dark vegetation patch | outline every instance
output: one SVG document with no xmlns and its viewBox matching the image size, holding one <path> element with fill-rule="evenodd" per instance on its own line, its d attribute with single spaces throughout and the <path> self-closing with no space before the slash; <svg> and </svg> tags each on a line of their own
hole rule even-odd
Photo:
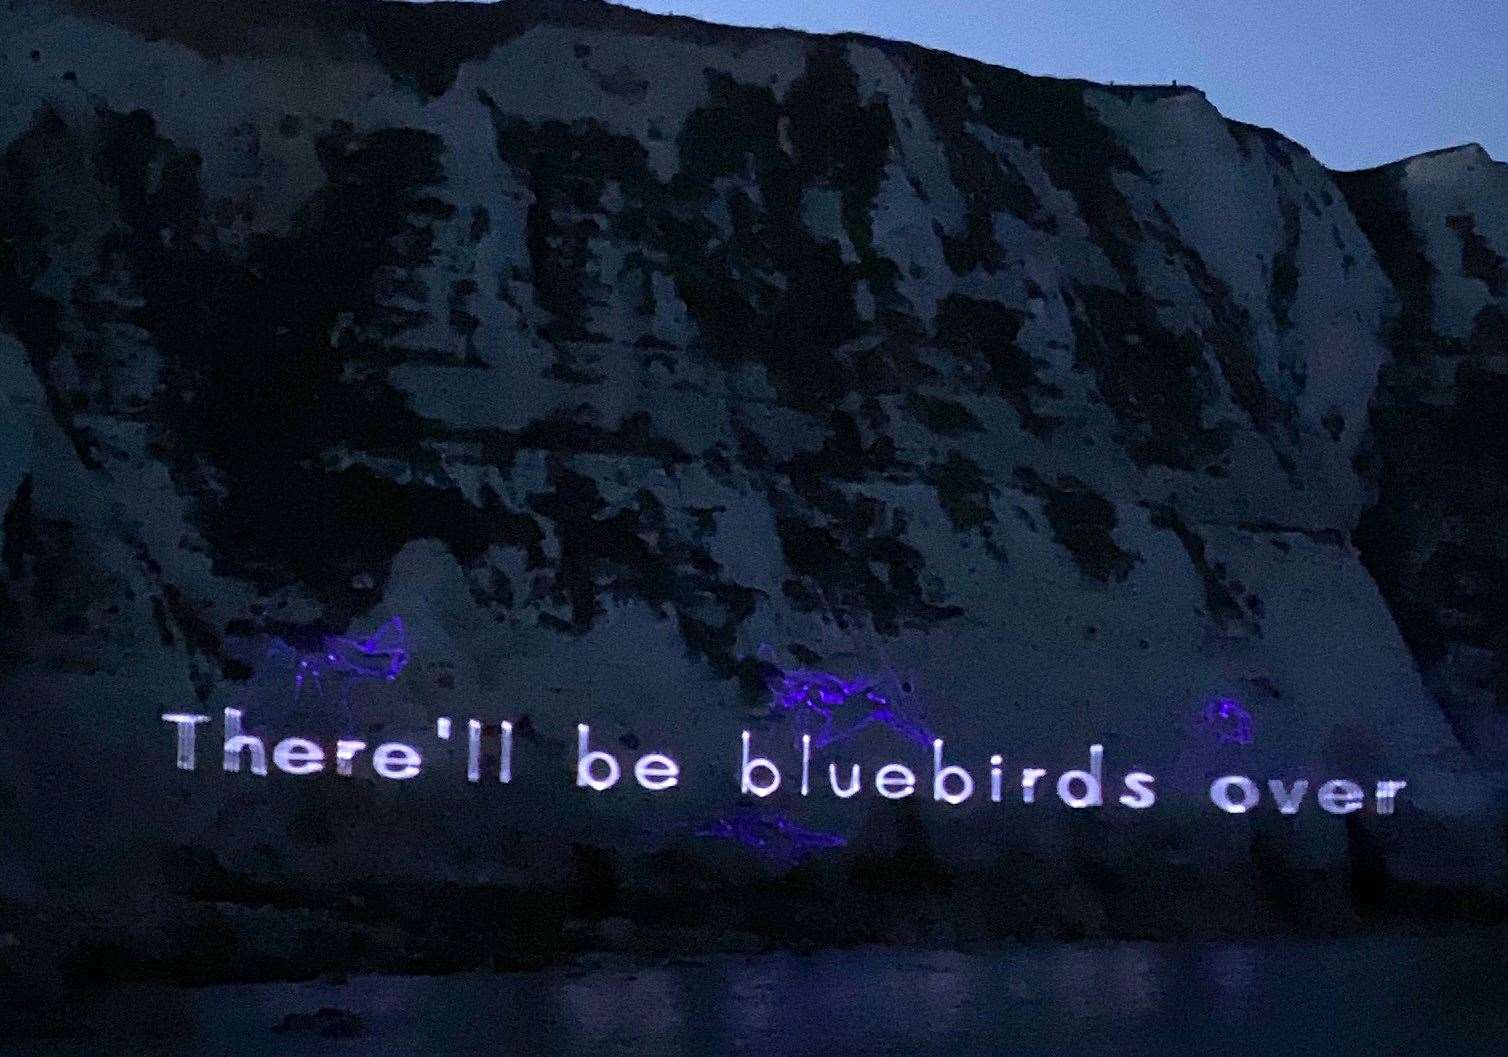
<svg viewBox="0 0 1508 1057">
<path fill-rule="evenodd" d="M 599 87 L 607 93 L 636 103 L 642 101 L 648 93 L 649 82 L 638 76 L 632 68 L 625 64 L 598 78 Z"/>
<path fill-rule="evenodd" d="M 1390 166 L 1348 173 L 1332 173 L 1361 229 L 1366 236 L 1400 299 L 1401 311 L 1393 326 L 1392 343 L 1395 347 L 1413 341 L 1428 340 L 1432 332 L 1430 284 L 1435 272 L 1413 231 L 1400 178 L 1401 169 Z"/>
<path fill-rule="evenodd" d="M 290 237 L 257 237 L 242 262 L 196 237 L 203 204 L 197 189 L 197 159 L 157 135 L 150 115 L 103 113 L 95 163 L 99 175 L 118 195 L 124 228 L 104 252 L 127 260 L 145 303 L 136 317 L 165 355 L 161 450 L 197 505 L 196 518 L 221 569 L 269 589 L 299 583 L 325 605 L 326 624 L 343 628 L 385 578 L 393 555 L 410 539 L 437 538 L 464 564 L 476 564 L 491 546 L 517 548 L 534 569 L 545 565 L 543 522 L 553 521 L 562 551 L 554 588 L 573 614 L 562 630 L 583 632 L 602 610 L 599 597 L 633 594 L 672 608 L 689 648 L 725 677 L 741 674 L 731 646 L 737 625 L 752 609 L 753 591 L 725 582 L 712 558 L 671 531 L 656 500 L 643 492 L 633 508 L 609 512 L 589 480 L 561 467 L 552 472 L 552 491 L 530 497 L 530 511 L 513 511 L 488 487 L 475 502 L 441 476 L 426 448 L 444 439 L 472 440 L 505 475 L 519 450 L 622 455 L 672 465 L 688 456 L 655 433 L 646 414 L 631 415 L 610 430 L 574 414 L 538 421 L 518 430 L 451 433 L 411 412 L 403 395 L 385 383 L 385 369 L 400 358 L 390 340 L 417 319 L 388 304 L 390 276 L 408 275 L 429 261 L 435 223 L 453 221 L 453 210 L 433 194 L 442 180 L 437 139 L 408 129 L 334 133 L 318 143 L 328 182 L 297 214 Z M 218 652 L 215 633 L 169 585 L 158 603 L 166 631 L 204 651 Z M 327 453 L 343 446 L 405 461 L 414 468 L 409 480 L 398 480 L 362 465 L 333 469 Z M 495 596 L 508 603 L 512 591 L 498 583 Z"/>
<path fill-rule="evenodd" d="M 0 321 L 21 343 L 45 396 L 51 417 L 70 440 L 81 462 L 92 469 L 99 466 L 93 435 L 75 420 L 72 398 L 54 372 L 54 361 L 61 348 L 62 307 L 56 300 L 33 287 L 50 262 L 47 247 L 49 229 L 42 203 L 53 186 L 63 183 L 80 162 L 78 149 L 61 118 L 49 108 L 42 108 L 27 129 L 10 144 L 0 158 Z"/>
<path fill-rule="evenodd" d="M 903 515 L 871 497 L 857 496 L 849 502 L 842 518 L 830 518 L 826 524 L 813 524 L 792 516 L 777 517 L 777 530 L 785 560 L 796 578 L 783 585 L 786 596 L 798 610 L 828 614 L 844 629 L 870 621 L 879 633 L 892 636 L 905 627 L 925 626 L 963 614 L 960 607 L 929 603 L 921 579 L 925 564 L 920 554 L 900 538 L 904 528 Z"/>
<path fill-rule="evenodd" d="M 979 466 L 965 455 L 955 450 L 950 452 L 944 460 L 929 469 L 928 478 L 935 488 L 939 502 L 957 532 L 965 532 L 992 524 L 995 519 L 990 503 L 991 483 Z"/>
<path fill-rule="evenodd" d="M 919 392 L 912 392 L 906 396 L 906 406 L 931 432 L 950 436 L 970 432 L 981 432 L 984 427 L 973 413 L 964 405 L 956 401 Z"/>
<path fill-rule="evenodd" d="M 978 267 L 994 272 L 1005 264 L 1005 252 L 994 234 L 994 214 L 1005 210 L 1039 228 L 1050 227 L 1055 219 L 1044 209 L 1015 165 L 984 144 L 967 126 L 979 118 L 969 107 L 966 87 L 955 71 L 944 71 L 938 56 L 929 53 L 916 57 L 918 96 L 943 147 L 953 181 L 966 200 L 965 232 L 956 236 L 939 230 L 946 261 L 955 274 L 966 274 Z"/>
<path fill-rule="evenodd" d="M 998 264 L 1000 248 L 980 234 L 986 225 L 978 217 L 1012 205 L 999 182 L 982 181 L 978 172 L 1000 172 L 998 159 L 980 159 L 980 145 L 965 130 L 970 121 L 1040 150 L 1043 167 L 1055 185 L 1071 193 L 1093 239 L 1118 273 L 1123 289 L 1079 287 L 1074 292 L 1081 309 L 1073 314 L 1079 360 L 1093 370 L 1107 404 L 1129 433 L 1128 448 L 1141 466 L 1155 463 L 1188 470 L 1203 468 L 1227 447 L 1225 436 L 1202 425 L 1202 411 L 1215 394 L 1202 351 L 1207 344 L 1226 378 L 1235 401 L 1264 433 L 1284 415 L 1257 373 L 1247 314 L 1193 251 L 1179 240 L 1165 211 L 1152 232 L 1181 261 L 1210 312 L 1211 322 L 1204 332 L 1170 333 L 1157 322 L 1154 299 L 1143 287 L 1135 265 L 1135 246 L 1149 235 L 1114 182 L 1116 172 L 1144 176 L 1132 155 L 1094 113 L 1083 82 L 1047 80 L 928 54 L 914 58 L 918 96 L 947 151 L 956 181 L 970 193 L 971 224 L 964 251 L 954 248 L 955 270 Z M 1017 199 L 1012 210 L 1029 217 L 1031 206 Z"/>
<path fill-rule="evenodd" d="M 840 193 L 843 224 L 856 250 L 872 269 L 885 264 L 874 257 L 871 217 L 873 201 L 880 188 L 895 138 L 895 131 L 887 100 L 882 95 L 865 104 L 860 101 L 857 76 L 846 60 L 841 46 L 825 42 L 811 51 L 805 73 L 793 83 L 781 107 L 790 122 L 790 140 L 803 184 L 837 188 Z"/>
<path fill-rule="evenodd" d="M 1044 513 L 1057 543 L 1065 548 L 1083 573 L 1101 583 L 1125 581 L 1141 556 L 1116 545 L 1112 533 L 1118 520 L 1113 504 L 1072 475 L 1060 475 L 1055 485 L 1044 481 L 1034 469 L 1022 466 L 1015 469 L 1015 480 L 1022 489 L 1042 500 Z"/>
<path fill-rule="evenodd" d="M 570 125 L 555 120 L 537 125 L 501 117 L 492 100 L 483 93 L 482 101 L 493 110 L 499 155 L 523 175 L 535 199 L 528 210 L 526 236 L 536 303 L 552 315 L 539 331 L 548 342 L 608 341 L 607 335 L 588 331 L 589 310 L 601 304 L 608 286 L 587 267 L 592 263 L 591 240 L 602 237 L 607 223 L 601 202 L 609 181 L 617 178 L 640 194 L 650 180 L 643 146 L 631 137 L 611 134 L 595 122 L 583 121 Z"/>
<path fill-rule="evenodd" d="M 728 581 L 721 568 L 703 546 L 679 533 L 669 522 L 663 503 L 647 490 L 640 490 L 631 505 L 610 508 L 592 479 L 558 464 L 549 470 L 550 491 L 529 495 L 529 508 L 554 523 L 561 553 L 553 593 L 571 609 L 564 631 L 585 632 L 604 611 L 602 600 L 639 598 L 672 611 L 690 652 L 704 658 L 721 678 L 736 678 L 755 674 L 734 653 L 738 627 L 753 612 L 760 592 Z"/>
<path fill-rule="evenodd" d="M 987 148 L 967 128 L 972 123 L 1041 150 L 1042 163 L 1053 184 L 1070 192 L 1097 239 L 1116 264 L 1130 266 L 1124 240 L 1135 237 L 1137 227 L 1129 205 L 1111 181 L 1114 170 L 1139 172 L 1136 162 L 1094 114 L 1085 99 L 1086 82 L 1038 78 L 936 52 L 908 52 L 919 101 L 943 145 L 954 182 L 965 193 L 968 211 L 964 236 L 943 239 L 950 267 L 960 275 L 979 267 L 994 271 L 1004 262 L 1004 251 L 993 236 L 993 214 L 1008 211 L 1038 228 L 1052 230 L 1053 222 L 1014 167 Z"/>
<path fill-rule="evenodd" d="M 1370 410 L 1374 454 L 1358 467 L 1376 479 L 1377 503 L 1363 514 L 1352 536 L 1363 563 L 1376 581 L 1420 670 L 1431 676 L 1457 645 L 1486 651 L 1485 683 L 1457 686 L 1443 680 L 1431 681 L 1447 719 L 1464 745 L 1478 747 L 1478 701 L 1486 690 L 1500 713 L 1508 707 L 1508 547 L 1501 534 L 1502 512 L 1508 501 L 1508 381 L 1491 360 L 1501 347 L 1492 318 L 1478 314 L 1469 346 L 1434 332 L 1431 285 L 1435 272 L 1410 221 L 1399 167 L 1334 175 L 1399 297 L 1399 312 L 1386 331 L 1394 359 L 1382 370 Z M 1462 240 L 1462 269 L 1492 287 L 1500 264 L 1477 240 L 1474 223 L 1463 215 L 1446 219 Z M 1454 373 L 1452 399 L 1442 403 L 1437 390 L 1441 359 L 1451 362 Z"/>
<path fill-rule="evenodd" d="M 852 392 L 880 391 L 922 376 L 908 340 L 912 328 L 894 291 L 894 265 L 874 253 L 870 214 L 892 146 L 893 128 L 885 101 L 860 102 L 856 78 L 838 46 L 818 43 L 809 53 L 807 68 L 781 101 L 766 85 L 744 84 L 717 70 L 706 72 L 710 101 L 687 117 L 678 138 L 679 170 L 668 182 L 654 175 L 639 141 L 611 133 L 591 121 L 534 123 L 503 113 L 490 99 L 500 156 L 526 179 L 536 199 L 528 217 L 531 266 L 541 305 L 553 314 L 551 337 L 559 350 L 591 337 L 577 326 L 596 295 L 587 269 L 588 239 L 611 238 L 639 247 L 648 316 L 653 314 L 650 270 L 668 272 L 699 331 L 702 351 L 723 364 L 758 363 L 788 405 L 814 412 L 832 408 Z M 828 410 L 830 432 L 821 447 L 778 465 L 752 430 L 738 430 L 745 463 L 767 477 L 784 549 L 796 575 L 784 587 L 798 605 L 847 621 L 869 617 L 881 629 L 950 617 L 952 609 L 930 603 L 921 585 L 922 557 L 903 541 L 899 514 L 856 492 L 870 475 L 898 472 L 893 441 L 881 431 L 866 444 L 851 414 Z M 808 188 L 832 188 L 840 193 L 842 222 L 860 260 L 845 264 L 835 242 L 815 238 L 802 221 L 802 194 Z M 918 397 L 912 404 L 945 432 L 978 426 L 960 405 Z M 852 290 L 859 280 L 869 283 L 885 333 L 861 348 L 855 343 L 868 329 L 857 317 Z M 585 617 L 586 578 L 573 592 L 576 623 Z M 609 180 L 617 190 L 611 212 L 603 203 Z M 715 205 L 728 218 L 728 231 L 711 220 Z M 731 640 L 731 629 L 717 624 L 716 641 Z"/>
<path fill-rule="evenodd" d="M 608 428 L 599 424 L 588 406 L 584 405 L 572 411 L 561 411 L 531 422 L 517 430 L 447 431 L 446 436 L 464 440 L 474 437 L 480 444 L 483 460 L 490 465 L 508 468 L 518 453 L 533 450 L 562 453 L 615 456 L 650 461 L 668 470 L 691 461 L 691 456 L 677 444 L 656 431 L 650 413 L 641 409 L 626 415 L 616 427 Z"/>
<path fill-rule="evenodd" d="M 1297 202 L 1284 197 L 1280 205 L 1283 222 L 1282 241 L 1273 260 L 1269 292 L 1269 308 L 1280 330 L 1292 327 L 1291 310 L 1297 294 L 1300 276 L 1297 263 L 1301 237 L 1301 211 Z"/>
<path fill-rule="evenodd" d="M 835 410 L 828 415 L 828 432 L 818 450 L 798 453 L 782 465 L 766 462 L 767 468 L 780 470 L 787 476 L 796 493 L 817 508 L 837 502 L 841 497 L 833 482 L 858 483 L 874 475 L 889 473 L 899 469 L 893 443 L 888 436 L 879 435 L 866 446 L 857 421 L 847 411 Z"/>
<path fill-rule="evenodd" d="M 1032 406 L 1032 395 L 1053 398 L 1063 395 L 1057 386 L 1040 380 L 1035 362 L 1016 342 L 1026 316 L 1021 312 L 995 301 L 951 293 L 939 303 L 935 324 L 935 343 L 982 370 L 982 389 L 1001 395 L 1016 412 L 1024 429 L 1039 437 L 1046 437 L 1061 420 L 1040 414 Z"/>
<path fill-rule="evenodd" d="M 561 5 L 529 0 L 487 5 L 439 4 L 414 7 L 399 3 L 377 3 L 366 0 L 323 0 L 315 5 L 299 0 L 245 0 L 182 5 L 154 0 L 72 0 L 94 16 L 123 26 L 151 40 L 174 40 L 210 58 L 262 52 L 271 41 L 298 40 L 321 57 L 355 62 L 374 54 L 396 81 L 426 96 L 441 95 L 452 85 L 462 62 L 484 58 L 494 48 L 541 21 L 552 8 L 560 12 Z"/>
<path fill-rule="evenodd" d="M 522 174 L 536 196 L 527 221 L 530 261 L 540 304 L 553 314 L 544 336 L 558 343 L 598 338 L 583 330 L 583 318 L 599 289 L 588 268 L 590 239 L 612 236 L 647 248 L 644 264 L 656 263 L 670 274 L 710 353 L 724 362 L 761 362 L 784 398 L 803 407 L 831 406 L 857 382 L 853 357 L 843 346 L 863 333 L 852 296 L 855 282 L 866 279 L 882 309 L 895 307 L 894 265 L 873 253 L 870 213 L 894 134 L 885 102 L 859 103 L 856 77 L 836 47 L 818 46 L 782 103 L 768 86 L 743 84 L 722 73 L 707 71 L 710 102 L 689 115 L 678 138 L 680 170 L 668 183 L 649 171 L 644 146 L 631 136 L 615 135 L 591 120 L 534 123 L 502 113 L 491 100 L 499 155 Z M 845 265 L 836 242 L 816 240 L 801 220 L 801 194 L 808 187 L 834 187 L 841 192 L 843 221 L 861 260 Z M 715 201 L 726 210 L 732 230 L 724 233 L 707 214 Z M 602 202 L 610 180 L 625 199 L 610 215 Z"/>
<path fill-rule="evenodd" d="M 1134 297 L 1106 286 L 1075 286 L 1073 300 L 1077 358 L 1093 371 L 1101 397 L 1128 434 L 1124 445 L 1138 465 L 1158 464 L 1187 471 L 1199 468 L 1225 451 L 1228 442 L 1222 431 L 1203 425 L 1203 408 L 1215 396 L 1199 337 L 1194 332 L 1171 333 L 1157 320 L 1155 307 L 1144 297 Z"/>
<path fill-rule="evenodd" d="M 1141 175 L 1140 167 L 1110 129 L 1101 122 L 1085 98 L 1088 82 L 1033 77 L 1013 70 L 975 64 L 939 53 L 928 53 L 918 66 L 919 79 L 957 80 L 961 68 L 978 100 L 976 119 L 999 134 L 1041 149 L 1043 167 L 1055 186 L 1070 192 L 1092 235 L 1119 271 L 1129 272 L 1129 244 L 1139 237 L 1139 228 L 1129 203 L 1114 184 L 1113 174 L 1118 171 Z M 966 93 L 949 104 L 955 108 Z M 932 90 L 925 90 L 924 100 L 931 97 Z"/>
<path fill-rule="evenodd" d="M 389 307 L 386 276 L 427 262 L 435 223 L 450 219 L 453 210 L 428 190 L 442 181 L 437 138 L 408 128 L 332 133 L 317 144 L 328 183 L 297 212 L 290 237 L 254 237 L 245 261 L 218 251 L 197 236 L 204 204 L 197 183 L 198 159 L 159 136 L 149 114 L 101 112 L 95 163 L 99 178 L 116 192 L 124 228 L 102 251 L 127 260 L 144 303 L 135 320 L 152 335 L 166 362 L 157 408 L 168 430 L 160 449 L 198 500 L 197 519 L 222 569 L 269 588 L 299 581 L 330 608 L 333 621 L 342 625 L 363 603 L 350 581 L 362 572 L 383 579 L 390 559 L 410 538 L 437 537 L 462 561 L 473 561 L 493 542 L 525 543 L 533 526 L 502 510 L 482 511 L 453 487 L 395 481 L 360 465 L 336 472 L 325 466 L 326 453 L 356 439 L 369 452 L 410 458 L 430 433 L 384 376 L 398 358 L 387 341 L 417 320 L 408 311 Z M 202 485 L 203 459 L 213 468 L 216 488 Z"/>
<path fill-rule="evenodd" d="M 1171 333 L 1157 321 L 1154 299 L 1143 289 L 1134 262 L 1136 245 L 1148 236 L 1114 181 L 1115 172 L 1143 175 L 1134 158 L 1092 111 L 1082 82 L 1045 80 L 930 54 L 913 58 L 918 96 L 947 151 L 955 180 L 969 191 L 971 215 L 1007 208 L 1029 218 L 1031 205 L 1008 194 L 1005 185 L 980 178 L 979 172 L 1000 172 L 997 158 L 985 167 L 977 140 L 965 130 L 971 121 L 1040 150 L 1043 167 L 1055 185 L 1071 193 L 1095 240 L 1119 275 L 1123 287 L 1075 287 L 1071 295 L 1078 360 L 1092 371 L 1107 405 L 1128 433 L 1127 447 L 1139 465 L 1160 464 L 1189 471 L 1206 467 L 1228 447 L 1224 432 L 1203 426 L 1203 410 L 1216 394 L 1203 351 L 1209 344 L 1237 403 L 1263 431 L 1284 416 L 1259 377 L 1251 349 L 1249 318 L 1194 252 L 1178 239 L 1165 212 L 1159 230 L 1166 245 L 1184 265 L 1213 319 L 1206 332 Z M 959 271 L 997 261 L 999 248 L 979 235 L 984 223 L 976 217 L 970 221 L 969 250 L 955 266 Z M 1019 393 L 1032 371 L 1023 357 L 1001 371 L 1003 387 Z M 1044 422 L 1031 420 L 1025 398 L 1018 397 L 1017 408 L 1032 431 L 1044 431 Z"/>
<path fill-rule="evenodd" d="M 660 18 L 597 3 L 563 3 L 558 0 L 514 0 L 493 4 L 448 3 L 417 6 L 368 0 L 326 0 L 313 4 L 300 0 L 241 0 L 233 4 L 216 2 L 184 6 L 159 0 L 72 0 L 95 16 L 124 26 L 151 40 L 172 39 L 210 58 L 261 52 L 269 40 L 299 40 L 328 58 L 357 62 L 373 54 L 397 82 L 428 98 L 441 95 L 452 86 L 463 62 L 484 59 L 491 51 L 538 24 L 620 29 L 715 42 L 749 37 L 752 32 L 671 18 Z"/>
<path fill-rule="evenodd" d="M 1495 252 L 1475 228 L 1475 218 L 1469 214 L 1458 214 L 1446 217 L 1447 224 L 1461 240 L 1461 265 L 1463 273 L 1484 283 L 1495 298 L 1502 298 L 1508 290 L 1508 268 L 1503 257 Z"/>
<path fill-rule="evenodd" d="M 818 450 L 802 453 L 780 466 L 753 452 L 767 476 L 766 494 L 777 516 L 777 528 L 784 556 L 795 577 L 783 583 L 784 594 L 800 610 L 828 614 L 843 627 L 858 626 L 869 620 L 880 633 L 892 634 L 903 626 L 923 626 L 960 615 L 959 607 L 936 604 L 922 579 L 926 567 L 921 554 L 903 540 L 907 527 L 907 513 L 863 492 L 863 483 L 876 475 L 895 480 L 915 479 L 917 471 L 898 460 L 893 442 L 882 433 L 866 444 L 857 422 L 847 412 L 835 411 L 829 415 L 829 432 Z"/>
<path fill-rule="evenodd" d="M 717 192 L 714 186 L 719 179 L 750 180 L 758 187 L 760 209 L 742 192 L 727 196 L 733 223 L 732 237 L 716 239 L 712 253 L 693 256 L 676 273 L 677 286 L 705 333 L 708 322 L 719 332 L 712 344 L 725 357 L 754 338 L 754 354 L 772 362 L 773 375 L 812 374 L 818 393 L 854 385 L 852 360 L 836 358 L 836 347 L 862 333 L 851 295 L 856 280 L 867 280 L 883 321 L 899 325 L 906 306 L 894 291 L 895 265 L 873 251 L 871 212 L 894 141 L 893 123 L 884 97 L 863 104 L 858 97 L 857 78 L 838 45 L 823 42 L 809 51 L 807 67 L 779 103 L 767 87 L 740 84 L 724 74 L 708 72 L 710 104 L 689 116 L 678 139 L 681 167 L 671 187 L 703 208 Z M 834 188 L 840 193 L 842 220 L 860 261 L 845 266 L 834 243 L 816 240 L 801 220 L 801 196 L 806 188 Z M 712 319 L 733 291 L 738 291 L 732 322 Z M 752 323 L 752 335 L 734 329 L 741 323 Z M 782 123 L 790 149 L 782 145 Z M 751 287 L 747 277 L 764 276 Z"/>
</svg>

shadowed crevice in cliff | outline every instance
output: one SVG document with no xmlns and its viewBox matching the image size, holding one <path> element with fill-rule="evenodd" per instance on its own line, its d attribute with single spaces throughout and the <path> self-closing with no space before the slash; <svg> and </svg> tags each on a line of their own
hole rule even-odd
<svg viewBox="0 0 1508 1057">
<path fill-rule="evenodd" d="M 1370 243 L 1400 302 L 1401 312 L 1393 324 L 1392 342 L 1395 353 L 1408 352 L 1407 342 L 1428 339 L 1433 335 L 1432 316 L 1433 301 L 1430 287 L 1436 271 L 1412 229 L 1399 165 L 1354 172 L 1332 174 L 1358 224 Z"/>
<path fill-rule="evenodd" d="M 0 582 L 0 673 L 9 674 L 26 665 L 65 666 L 70 644 L 89 643 L 97 634 L 101 613 L 120 586 L 122 577 L 114 571 L 104 572 L 92 568 L 90 542 L 69 522 L 43 516 L 35 509 L 34 479 L 28 475 L 6 509 L 3 558 L 6 576 Z"/>
<path fill-rule="evenodd" d="M 1283 235 L 1281 244 L 1273 259 L 1268 302 L 1269 310 L 1280 330 L 1287 330 L 1293 327 L 1292 310 L 1298 293 L 1301 276 L 1299 268 L 1299 254 L 1302 235 L 1301 212 L 1298 202 L 1285 197 L 1279 204 L 1283 220 Z"/>
<path fill-rule="evenodd" d="M 26 556 L 36 542 L 36 526 L 32 503 L 34 475 L 27 473 L 6 506 L 0 529 L 3 533 L 3 543 L 0 547 L 0 562 L 4 567 L 8 580 L 15 581 L 22 579 L 26 571 Z"/>
<path fill-rule="evenodd" d="M 1466 345 L 1435 330 L 1433 284 L 1439 274 L 1411 220 L 1402 164 L 1335 176 L 1396 292 L 1400 310 L 1388 324 L 1387 337 L 1394 359 L 1382 369 L 1370 408 L 1372 443 L 1358 467 L 1376 480 L 1377 502 L 1361 516 L 1352 538 L 1377 584 L 1416 662 L 1459 739 L 1478 752 L 1497 758 L 1508 751 L 1493 734 L 1508 708 L 1508 546 L 1501 534 L 1501 514 L 1508 501 L 1508 379 L 1496 361 L 1501 352 L 1485 334 L 1480 312 L 1476 340 Z M 1461 238 L 1461 269 L 1490 287 L 1497 274 L 1490 248 L 1480 242 L 1470 217 L 1454 215 L 1443 220 Z"/>
<path fill-rule="evenodd" d="M 1150 518 L 1152 526 L 1173 532 L 1186 553 L 1203 589 L 1205 614 L 1226 634 L 1249 633 L 1261 637 L 1261 627 L 1255 618 L 1261 615 L 1263 607 L 1259 598 L 1247 593 L 1243 585 L 1232 578 L 1223 563 L 1209 557 L 1206 540 L 1185 521 L 1173 505 L 1165 504 L 1151 507 Z"/>
<path fill-rule="evenodd" d="M 1156 208 L 1158 223 L 1148 225 L 1148 230 L 1171 258 L 1180 261 L 1209 317 L 1198 338 L 1211 350 L 1235 405 L 1246 414 L 1253 427 L 1271 443 L 1280 461 L 1292 472 L 1292 457 L 1283 441 L 1296 442 L 1294 423 L 1297 413 L 1292 402 L 1275 396 L 1260 371 L 1257 356 L 1258 344 L 1249 310 L 1235 301 L 1228 286 L 1212 272 L 1198 252 L 1180 237 L 1174 218 L 1159 203 Z M 1284 281 L 1296 286 L 1296 273 Z M 1291 289 L 1281 294 L 1290 301 L 1294 293 Z M 1281 280 L 1275 275 L 1274 284 Z"/>
</svg>

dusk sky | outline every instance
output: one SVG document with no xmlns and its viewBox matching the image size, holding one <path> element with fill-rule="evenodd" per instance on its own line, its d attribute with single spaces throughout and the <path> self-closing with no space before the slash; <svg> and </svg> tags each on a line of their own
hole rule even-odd
<svg viewBox="0 0 1508 1057">
<path fill-rule="evenodd" d="M 769 0 L 637 0 L 630 6 L 733 24 L 782 25 L 818 32 L 853 31 L 916 42 L 1034 73 L 1130 83 L 1178 81 L 1198 86 L 1229 117 L 1277 129 L 1306 146 L 1324 163 L 1335 168 L 1360 168 L 1463 142 L 1480 142 L 1498 160 L 1508 160 L 1508 4 L 1501 0 L 1364 0 L 1226 0 L 1194 4 L 1188 0 Z"/>
</svg>

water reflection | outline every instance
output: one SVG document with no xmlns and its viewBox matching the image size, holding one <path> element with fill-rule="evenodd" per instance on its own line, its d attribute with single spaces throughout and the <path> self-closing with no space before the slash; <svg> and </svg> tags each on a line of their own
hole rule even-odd
<svg viewBox="0 0 1508 1057">
<path fill-rule="evenodd" d="M 1061 1005 L 1069 1015 L 1079 1018 L 1121 1018 L 1145 1016 L 1157 1012 L 1164 1003 L 1164 987 L 1161 977 L 1168 952 L 1155 946 L 1126 944 L 1084 945 L 1053 945 L 1040 950 L 1034 960 L 1037 971 L 1046 979 L 1045 995 Z"/>
<path fill-rule="evenodd" d="M 781 963 L 772 959 L 761 959 L 729 967 L 727 1001 L 729 1035 L 755 1044 L 778 1036 L 785 1019 L 790 1016 L 790 1006 L 783 992 L 790 982 L 790 975 Z"/>
<path fill-rule="evenodd" d="M 788 1057 L 889 1053 L 957 1057 L 1006 1053 L 1057 1055 L 1316 1055 L 1503 1055 L 1497 1012 L 1508 1007 L 1508 977 L 1498 935 L 1444 939 L 1403 938 L 1253 945 L 1033 943 L 987 953 L 875 949 L 823 953 L 717 957 L 645 967 L 565 968 L 537 973 L 358 978 L 346 984 L 281 984 L 198 989 L 125 989 L 101 996 L 79 1017 L 99 1029 L 94 1039 L 0 1045 L 0 1054 L 70 1057 L 107 1053 L 283 1057 L 319 1054 L 520 1057 L 717 1054 L 744 1053 Z M 309 1013 L 326 1006 L 351 1011 L 365 1027 L 358 1038 L 333 1040 L 309 1033 L 271 1031 L 288 1013 Z"/>
<path fill-rule="evenodd" d="M 611 976 L 610 987 L 599 977 L 590 973 L 567 980 L 559 989 L 560 1019 L 566 1028 L 566 1052 L 574 1053 L 631 1051 L 648 1040 L 673 1045 L 683 1043 L 688 1012 L 685 992 L 687 979 L 685 970 L 653 969 Z"/>
<path fill-rule="evenodd" d="M 1199 976 L 1208 983 L 1212 1015 L 1225 1021 L 1238 1022 L 1248 1016 L 1260 1006 L 1258 988 L 1258 949 L 1250 946 L 1208 945 L 1199 951 Z"/>
</svg>

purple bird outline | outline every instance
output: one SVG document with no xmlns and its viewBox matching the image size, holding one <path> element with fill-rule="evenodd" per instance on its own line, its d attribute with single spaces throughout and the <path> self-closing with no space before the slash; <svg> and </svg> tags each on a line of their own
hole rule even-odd
<svg viewBox="0 0 1508 1057">
<path fill-rule="evenodd" d="M 931 747 L 933 735 L 923 724 L 908 717 L 889 695 L 881 691 L 876 680 L 866 678 L 846 679 L 824 671 L 804 669 L 779 673 L 769 678 L 768 685 L 772 693 L 770 714 L 791 718 L 798 746 L 802 735 L 810 735 L 813 750 L 820 750 L 876 724 L 886 727 L 906 738 L 926 747 Z"/>
<path fill-rule="evenodd" d="M 760 814 L 742 812 L 710 820 L 696 828 L 693 836 L 705 838 L 731 839 L 762 854 L 790 861 L 798 861 L 818 850 L 844 846 L 847 840 L 841 835 L 808 829 L 799 825 L 784 814 Z"/>
<path fill-rule="evenodd" d="M 1210 702 L 1204 709 L 1201 716 L 1204 727 L 1216 734 L 1217 742 L 1224 744 L 1251 745 L 1254 739 L 1254 724 L 1250 712 L 1237 701 L 1227 698 L 1219 698 Z"/>
<path fill-rule="evenodd" d="M 324 702 L 327 688 L 333 685 L 338 695 L 343 721 L 348 729 L 352 724 L 350 696 L 354 683 L 375 680 L 394 682 L 409 662 L 409 653 L 405 628 L 400 616 L 395 615 L 364 639 L 355 639 L 343 636 L 324 636 L 320 650 L 300 652 L 280 638 L 275 638 L 266 651 L 268 657 L 291 658 L 293 663 L 293 688 L 292 699 L 295 705 L 307 689 L 320 700 Z"/>
</svg>

